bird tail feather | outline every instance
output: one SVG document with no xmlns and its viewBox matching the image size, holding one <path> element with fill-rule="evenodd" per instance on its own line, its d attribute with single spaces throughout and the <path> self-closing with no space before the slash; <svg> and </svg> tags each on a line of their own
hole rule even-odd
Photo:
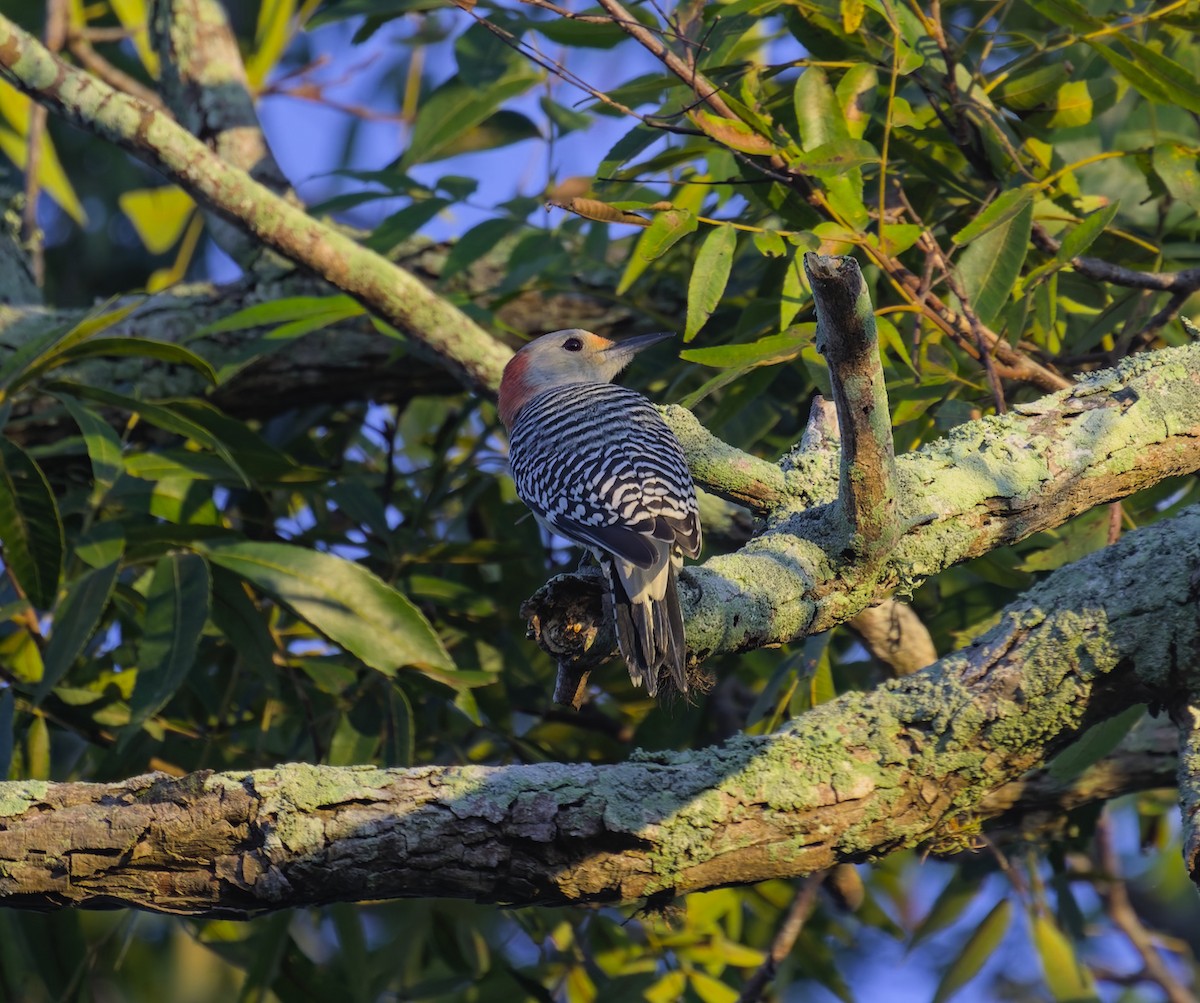
<svg viewBox="0 0 1200 1003">
<path fill-rule="evenodd" d="M 677 572 L 673 556 L 667 550 L 662 561 L 649 569 L 642 569 L 623 561 L 608 559 L 603 561 L 609 580 L 610 609 L 615 627 L 619 649 L 629 669 L 631 678 L 636 686 L 644 683 L 650 696 L 657 695 L 660 668 L 666 667 L 680 692 L 687 691 L 685 634 L 677 587 Z"/>
</svg>

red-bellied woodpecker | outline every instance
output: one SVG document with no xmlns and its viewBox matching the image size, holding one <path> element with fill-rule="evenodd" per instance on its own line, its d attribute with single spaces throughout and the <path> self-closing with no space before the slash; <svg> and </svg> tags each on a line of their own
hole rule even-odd
<svg viewBox="0 0 1200 1003">
<path fill-rule="evenodd" d="M 701 548 L 701 532 L 694 486 L 679 443 L 651 403 L 639 393 L 611 383 L 639 351 L 671 335 L 655 334 L 613 341 L 586 331 L 575 329 L 547 334 L 524 346 L 505 367 L 499 394 L 499 414 L 509 431 L 511 468 L 518 494 L 546 528 L 591 550 L 603 568 L 619 648 L 635 685 L 644 683 L 651 696 L 657 693 L 660 668 L 667 668 L 680 691 L 686 690 L 684 629 L 676 584 L 683 553 L 695 558 Z"/>
</svg>

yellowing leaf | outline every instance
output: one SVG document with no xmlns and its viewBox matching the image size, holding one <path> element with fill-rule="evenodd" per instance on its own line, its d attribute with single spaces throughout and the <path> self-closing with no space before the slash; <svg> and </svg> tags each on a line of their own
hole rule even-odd
<svg viewBox="0 0 1200 1003">
<path fill-rule="evenodd" d="M 847 35 L 857 33 L 862 23 L 865 11 L 865 6 L 863 0 L 840 0 L 841 16 L 843 29 Z"/>
<path fill-rule="evenodd" d="M 704 1003 L 736 1003 L 738 996 L 738 992 L 726 984 L 698 970 L 694 970 L 689 973 L 689 978 L 692 988 Z"/>
<path fill-rule="evenodd" d="M 777 152 L 777 147 L 772 141 L 761 135 L 750 126 L 739 120 L 724 118 L 702 109 L 695 109 L 688 115 L 701 130 L 721 144 L 740 152 L 756 155 L 767 155 Z"/>
<path fill-rule="evenodd" d="M 129 219 L 146 248 L 153 254 L 163 254 L 178 241 L 195 209 L 195 203 L 187 193 L 175 186 L 164 186 L 154 188 L 133 190 L 121 194 L 118 200 L 120 207 Z"/>
<path fill-rule="evenodd" d="M 147 0 L 109 0 L 109 6 L 128 32 L 140 59 L 151 76 L 158 80 L 160 70 L 158 56 L 151 46 L 148 29 L 149 15 Z"/>
<path fill-rule="evenodd" d="M 941 979 L 934 996 L 934 1003 L 944 1003 L 975 976 L 995 951 L 1007 931 L 1011 914 L 1011 902 L 1006 898 L 997 903 L 970 936 L 955 959 L 950 964 Z"/>
<path fill-rule="evenodd" d="M 31 102 L 27 97 L 0 80 L 0 113 L 12 129 L 0 128 L 0 151 L 21 170 L 25 169 L 28 153 L 27 140 Z M 41 138 L 38 178 L 41 188 L 79 225 L 86 225 L 86 214 L 63 167 L 48 133 L 44 131 Z"/>
<path fill-rule="evenodd" d="M 259 9 L 255 38 L 255 50 L 246 60 L 245 65 L 249 84 L 252 91 L 260 90 L 270 71 L 279 61 L 291 39 L 293 19 L 295 12 L 295 0 L 263 0 Z"/>
<path fill-rule="evenodd" d="M 675 970 L 668 972 L 642 994 L 649 1003 L 675 1003 L 683 998 L 687 977 L 683 971 Z"/>
<path fill-rule="evenodd" d="M 1036 915 L 1031 918 L 1031 933 L 1033 942 L 1041 961 L 1046 983 L 1054 999 L 1063 1003 L 1088 1003 L 1097 999 L 1096 987 L 1090 972 L 1078 959 L 1070 941 L 1048 916 Z"/>
</svg>

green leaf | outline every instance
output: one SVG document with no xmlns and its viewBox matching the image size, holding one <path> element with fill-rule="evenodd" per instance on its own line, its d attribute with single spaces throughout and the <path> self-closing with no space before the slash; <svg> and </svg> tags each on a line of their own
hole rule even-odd
<svg viewBox="0 0 1200 1003">
<path fill-rule="evenodd" d="M 962 914 L 976 899 L 980 893 L 980 886 L 978 882 L 964 877 L 960 870 L 956 870 L 914 932 L 909 942 L 909 951 L 929 937 L 945 929 L 957 921 Z"/>
<path fill-rule="evenodd" d="M 879 81 L 877 72 L 873 66 L 863 63 L 857 63 L 846 71 L 836 87 L 835 95 L 846 127 L 846 133 L 849 139 L 862 139 L 869 123 L 876 101 Z"/>
<path fill-rule="evenodd" d="M 691 274 L 688 287 L 687 314 L 684 341 L 690 342 L 707 321 L 719 303 L 727 284 L 737 243 L 737 235 L 732 226 L 723 225 L 714 228 L 703 241 Z"/>
<path fill-rule="evenodd" d="M 453 663 L 432 626 L 409 600 L 362 566 L 338 557 L 287 544 L 241 542 L 229 544 L 209 544 L 198 548 L 215 564 L 233 571 L 262 592 L 277 600 L 330 640 L 352 653 L 373 669 L 391 677 L 401 667 L 412 666 L 448 685 L 459 685 Z"/>
<path fill-rule="evenodd" d="M 39 713 L 31 718 L 25 739 L 25 749 L 24 778 L 36 780 L 49 780 L 51 775 L 51 746 L 49 732 L 45 717 Z"/>
<path fill-rule="evenodd" d="M 375 758 L 380 742 L 380 734 L 361 729 L 355 720 L 357 714 L 352 710 L 341 715 L 330 741 L 327 761 L 329 765 L 342 766 L 372 762 Z"/>
<path fill-rule="evenodd" d="M 784 363 L 796 358 L 804 345 L 810 343 L 815 333 L 815 324 L 804 324 L 795 326 L 780 334 L 768 336 L 750 343 L 687 349 L 680 352 L 680 358 L 686 361 L 715 368 L 725 369 L 733 367 L 745 368 Z"/>
<path fill-rule="evenodd" d="M 614 144 L 601 162 L 597 170 L 597 178 L 605 178 L 613 176 L 630 160 L 636 156 L 661 137 L 661 131 L 645 125 L 637 125 Z"/>
<path fill-rule="evenodd" d="M 454 242 L 444 263 L 439 277 L 442 282 L 457 274 L 493 249 L 500 241 L 527 225 L 524 221 L 512 218 L 501 218 L 486 220 L 470 229 Z"/>
<path fill-rule="evenodd" d="M 997 90 L 997 98 L 1002 105 L 1017 111 L 1027 111 L 1052 105 L 1063 84 L 1067 83 L 1069 76 L 1066 66 L 1062 63 L 1055 63 L 1051 65 L 1034 68 L 1007 78 Z"/>
<path fill-rule="evenodd" d="M 554 17 L 530 23 L 529 27 L 554 42 L 574 49 L 581 48 L 609 49 L 630 38 L 629 34 L 616 22 L 599 23 L 558 17 Z M 630 16 L 648 26 L 655 26 L 656 22 L 650 9 L 631 4 L 627 9 Z M 582 8 L 578 17 L 608 17 L 604 9 L 598 6 Z"/>
<path fill-rule="evenodd" d="M 72 395 L 135 413 L 153 425 L 182 436 L 214 451 L 247 487 L 261 481 L 310 480 L 312 471 L 300 466 L 270 445 L 243 422 L 228 417 L 207 402 L 187 399 L 152 402 L 141 400 L 96 387 L 59 381 L 50 388 L 60 395 Z M 131 457 L 128 462 L 136 467 L 142 461 Z"/>
<path fill-rule="evenodd" d="M 1026 0 L 1029 6 L 1056 25 L 1066 28 L 1074 32 L 1085 33 L 1101 29 L 1105 26 L 1102 21 L 1092 15 L 1079 0 Z"/>
<path fill-rule="evenodd" d="M 1033 944 L 1040 958 L 1046 983 L 1054 999 L 1060 1003 L 1093 1003 L 1098 1000 L 1095 984 L 1090 972 L 1079 960 L 1070 941 L 1061 931 L 1050 917 L 1039 914 L 1031 917 L 1031 933 Z"/>
<path fill-rule="evenodd" d="M 1161 104 L 1176 105 L 1194 113 L 1200 113 L 1200 84 L 1194 74 L 1156 50 L 1134 39 L 1123 36 L 1118 41 L 1133 54 L 1133 61 L 1119 54 L 1098 39 L 1084 39 L 1095 51 L 1129 81 L 1138 92 L 1148 99 Z"/>
<path fill-rule="evenodd" d="M 119 562 L 114 562 L 104 567 L 89 571 L 68 586 L 64 597 L 55 610 L 50 637 L 43 653 L 43 674 L 33 697 L 35 703 L 40 703 L 67 673 L 97 629 L 117 581 Z"/>
<path fill-rule="evenodd" d="M 661 256 L 683 237 L 697 229 L 698 222 L 694 214 L 687 209 L 669 209 L 657 214 L 649 227 L 644 230 L 640 236 L 616 290 L 618 296 L 623 294 L 642 273 L 650 262 Z"/>
<path fill-rule="evenodd" d="M 8 569 L 34 607 L 45 609 L 54 604 L 63 559 L 64 545 L 63 527 L 54 494 L 42 470 L 26 452 L 6 438 L 0 435 L 0 540 Z"/>
<path fill-rule="evenodd" d="M 963 246 L 1004 224 L 1015 217 L 1031 204 L 1037 193 L 1036 185 L 1028 185 L 1004 192 L 984 208 L 974 219 L 955 234 L 952 239 L 956 244 Z"/>
<path fill-rule="evenodd" d="M 73 326 L 54 328 L 41 337 L 24 343 L 0 365 L 0 400 L 59 364 L 63 353 L 119 322 L 139 305 L 135 303 L 106 313 L 97 310 Z"/>
<path fill-rule="evenodd" d="M 132 356 L 153 359 L 171 364 L 185 365 L 197 371 L 211 384 L 217 383 L 217 374 L 211 364 L 193 351 L 175 343 L 136 337 L 93 338 L 62 351 L 53 362 L 54 367 L 65 365 L 96 357 L 119 357 Z"/>
<path fill-rule="evenodd" d="M 1018 278 L 1027 253 L 1033 214 L 1033 202 L 1027 202 L 1015 216 L 991 229 L 984 236 L 975 238 L 960 258 L 957 265 L 964 289 L 981 323 L 990 326 L 1001 313 Z"/>
<path fill-rule="evenodd" d="M 780 310 L 779 323 L 781 331 L 786 331 L 798 312 L 811 297 L 811 292 L 802 264 L 802 254 L 798 251 L 793 254 L 785 270 L 780 295 Z"/>
<path fill-rule="evenodd" d="M 522 61 L 485 87 L 480 87 L 477 82 L 467 82 L 461 73 L 449 79 L 424 100 L 413 127 L 408 148 L 400 159 L 398 167 L 404 171 L 414 165 L 433 161 L 452 154 L 455 146 L 466 134 L 486 120 L 507 100 L 523 93 L 535 84 L 542 76 Z"/>
<path fill-rule="evenodd" d="M 127 741 L 140 725 L 162 709 L 178 691 L 195 661 L 201 634 L 208 619 L 211 600 L 211 580 L 207 562 L 198 554 L 176 552 L 165 556 L 156 563 L 147 593 L 142 636 L 138 649 L 138 663 L 136 683 L 130 703 L 131 719 L 122 739 Z"/>
<path fill-rule="evenodd" d="M 933 1003 L 943 1003 L 973 978 L 993 954 L 1007 931 L 1011 917 L 1011 901 L 1006 898 L 997 903 L 971 935 L 956 958 L 943 975 L 933 998 Z"/>
<path fill-rule="evenodd" d="M 91 505 L 98 505 L 123 472 L 122 446 L 119 438 L 110 425 L 94 411 L 86 407 L 70 395 L 54 395 L 66 409 L 82 434 L 93 471 L 93 490 L 91 496 Z"/>
<path fill-rule="evenodd" d="M 784 240 L 776 231 L 767 231 L 754 233 L 752 238 L 755 246 L 764 257 L 783 257 L 787 252 L 787 245 Z"/>
<path fill-rule="evenodd" d="M 1070 262 L 1075 257 L 1083 255 L 1091 245 L 1104 231 L 1116 216 L 1120 206 L 1119 199 L 1109 205 L 1090 214 L 1063 236 L 1059 250 L 1056 255 L 1056 260 L 1062 263 Z"/>
<path fill-rule="evenodd" d="M 349 296 L 341 294 L 332 296 L 301 296 L 272 300 L 245 308 L 200 329 L 191 335 L 192 340 L 215 334 L 261 327 L 267 327 L 310 318 L 315 315 L 334 315 L 340 318 L 360 315 L 365 312 L 364 308 Z"/>
<path fill-rule="evenodd" d="M 242 578 L 217 565 L 210 569 L 212 576 L 212 604 L 211 617 L 215 626 L 234 648 L 240 662 L 265 679 L 271 679 L 277 671 L 274 665 L 276 647 L 269 629 L 266 614 L 258 609 L 248 593 L 246 584 Z"/>
<path fill-rule="evenodd" d="M 1052 760 L 1048 768 L 1048 775 L 1056 781 L 1065 782 L 1073 779 L 1114 750 L 1144 714 L 1146 709 L 1145 704 L 1136 704 L 1117 715 L 1090 728 Z"/>
<path fill-rule="evenodd" d="M 1200 174 L 1197 170 L 1197 150 L 1177 143 L 1165 143 L 1154 147 L 1152 158 L 1154 171 L 1172 197 L 1196 210 L 1200 211 Z"/>
<path fill-rule="evenodd" d="M 794 171 L 821 177 L 835 177 L 867 164 L 880 163 L 879 153 L 872 144 L 864 140 L 844 138 L 817 146 L 790 160 L 789 167 Z"/>
<path fill-rule="evenodd" d="M 449 198 L 434 197 L 416 201 L 384 219 L 373 231 L 366 241 L 367 246 L 381 253 L 386 254 L 414 234 L 445 209 L 452 204 Z"/>
<path fill-rule="evenodd" d="M 0 782 L 8 780 L 10 775 L 14 748 L 14 692 L 12 686 L 8 686 L 0 690 Z"/>
<path fill-rule="evenodd" d="M 851 138 L 835 93 L 824 70 L 819 67 L 809 67 L 803 71 L 797 79 L 793 91 L 793 99 L 803 150 L 810 151 Z"/>
</svg>

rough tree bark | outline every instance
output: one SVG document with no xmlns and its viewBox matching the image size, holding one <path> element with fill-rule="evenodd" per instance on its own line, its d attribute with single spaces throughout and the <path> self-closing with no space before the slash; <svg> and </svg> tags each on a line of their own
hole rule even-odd
<svg viewBox="0 0 1200 1003">
<path fill-rule="evenodd" d="M 380 769 L 289 766 L 267 771 L 138 778 L 119 784 L 0 784 L 0 904 L 29 907 L 134 905 L 162 911 L 238 915 L 287 906 L 369 898 L 446 895 L 509 903 L 626 902 L 815 871 L 928 842 L 943 851 L 969 846 L 988 814 L 1011 813 L 1023 798 L 1007 787 L 1091 726 L 1143 699 L 1176 707 L 1200 665 L 1200 507 L 1194 507 L 1055 573 L 1003 612 L 999 624 L 963 651 L 868 693 L 852 693 L 820 706 L 774 736 L 739 738 L 700 752 L 633 755 L 626 764 Z"/>
<path fill-rule="evenodd" d="M 1142 699 L 1173 710 L 1183 737 L 1184 807 L 1191 867 L 1197 866 L 1194 707 L 1200 648 L 1200 510 L 1193 509 L 1056 573 L 1005 612 L 998 626 L 967 649 L 911 676 L 824 705 L 781 733 L 687 754 L 633 757 L 622 765 L 383 770 L 294 766 L 252 773 L 139 778 L 111 784 L 0 784 L 0 903 L 30 907 L 129 904 L 166 911 L 235 915 L 305 903 L 402 895 L 455 895 L 505 902 L 627 901 L 816 870 L 927 842 L 945 850 L 966 844 L 989 816 L 1010 819 L 1028 805 L 1063 804 L 1162 779 L 1162 769 L 1090 771 L 1069 789 L 1022 778 L 1091 725 Z M 667 409 L 702 483 L 766 516 L 766 531 L 739 552 L 688 572 L 683 595 L 693 656 L 773 644 L 827 628 L 895 591 L 906 592 L 940 569 L 1056 524 L 1093 506 L 1200 466 L 1200 349 L 1194 346 L 1127 362 L 1004 417 L 962 426 L 942 442 L 897 461 L 880 497 L 894 490 L 898 527 L 879 526 L 869 575 L 839 521 L 837 457 L 830 449 L 799 451 L 772 465 L 713 442 L 682 409 Z M 244 231 L 318 274 L 409 334 L 412 344 L 472 388 L 493 387 L 510 351 L 415 278 L 298 209 L 223 160 L 158 109 L 117 92 L 58 60 L 0 16 L 0 74 L 47 106 L 149 161 Z M 549 592 L 538 612 L 544 627 L 562 615 Z M 848 326 L 830 299 L 829 330 Z M 593 648 L 587 657 L 607 654 L 601 631 Z M 862 471 L 848 460 L 841 481 Z M 579 580 L 567 580 L 578 609 Z"/>
</svg>

